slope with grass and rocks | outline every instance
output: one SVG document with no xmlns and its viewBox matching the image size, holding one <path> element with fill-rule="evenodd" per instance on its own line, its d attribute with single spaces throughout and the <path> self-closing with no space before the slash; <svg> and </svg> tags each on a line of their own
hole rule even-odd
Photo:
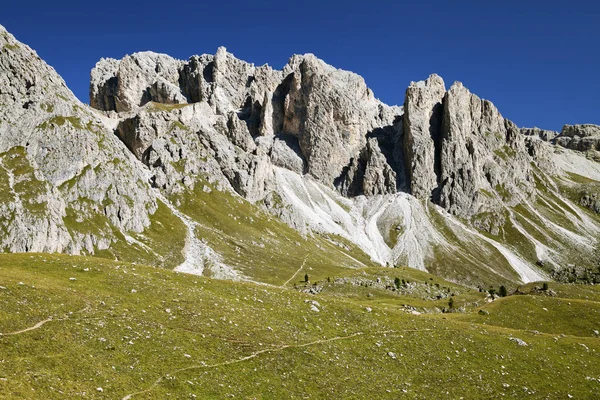
<svg viewBox="0 0 600 400">
<path fill-rule="evenodd" d="M 583 300 L 573 285 L 551 283 L 548 291 L 557 296 L 542 295 L 527 286 L 519 289 L 530 294 L 516 295 L 491 302 L 489 296 L 415 269 L 365 268 L 347 276 L 332 276 L 330 286 L 317 295 L 246 282 L 223 281 L 144 266 L 89 257 L 41 254 L 0 254 L 0 346 L 3 360 L 0 364 L 0 398 L 55 398 L 74 397 L 122 399 L 260 397 L 266 395 L 287 398 L 440 398 L 491 398 L 500 396 L 542 398 L 592 398 L 600 395 L 600 371 L 596 358 L 600 348 L 597 313 L 598 291 L 587 285 Z M 455 308 L 464 312 L 437 313 L 433 310 L 449 300 L 435 297 L 449 289 L 454 293 Z M 389 285 L 397 277 L 407 284 L 395 292 L 376 285 Z"/>
<path fill-rule="evenodd" d="M 566 126 L 561 133 L 516 127 L 489 102 L 474 95 L 459 82 L 448 88 L 437 74 L 409 86 L 403 107 L 383 105 L 358 75 L 332 67 L 311 54 L 293 56 L 281 70 L 246 63 L 220 47 L 215 55 L 194 56 L 185 62 L 152 51 L 99 61 L 91 74 L 89 106 L 78 101 L 55 71 L 0 25 L 0 355 L 0 398 L 255 398 L 263 396 L 282 398 L 599 398 L 600 368 L 596 361 L 600 346 L 600 252 L 600 168 L 595 125 Z"/>
<path fill-rule="evenodd" d="M 193 56 L 187 62 L 151 52 L 136 53 L 119 60 L 101 59 L 91 73 L 90 107 L 76 100 L 59 76 L 32 51 L 1 28 L 0 78 L 4 82 L 0 123 L 0 183 L 6 190 L 0 206 L 0 244 L 6 252 L 39 251 L 89 255 L 172 268 L 203 275 L 280 285 L 301 268 L 321 278 L 341 269 L 406 265 L 475 287 L 534 281 L 570 275 L 573 269 L 591 271 L 600 225 L 595 183 L 584 189 L 581 182 L 599 182 L 600 174 L 590 146 L 582 148 L 555 138 L 593 137 L 593 126 L 566 127 L 561 136 L 534 129 L 519 129 L 490 103 L 477 97 L 458 82 L 448 88 L 437 74 L 408 87 L 403 108 L 379 102 L 360 76 L 334 68 L 310 54 L 293 56 L 281 70 L 245 63 L 221 47 L 214 55 Z"/>
</svg>

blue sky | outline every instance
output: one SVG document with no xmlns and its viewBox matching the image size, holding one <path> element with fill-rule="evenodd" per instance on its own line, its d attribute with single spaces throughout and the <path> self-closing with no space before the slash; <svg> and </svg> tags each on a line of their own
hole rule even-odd
<svg viewBox="0 0 600 400">
<path fill-rule="evenodd" d="M 390 104 L 402 104 L 409 81 L 425 79 L 433 71 L 442 76 L 448 85 L 459 79 L 474 93 L 495 103 L 503 115 L 521 126 L 535 126 L 559 131 L 564 123 L 600 123 L 600 2 L 590 0 L 450 1 L 313 1 L 248 1 L 175 2 L 149 0 L 139 3 L 109 0 L 100 2 L 59 1 L 6 1 L 0 13 L 0 22 L 21 41 L 29 45 L 62 75 L 69 86 L 81 100 L 88 102 L 89 71 L 102 56 L 118 58 L 137 51 L 152 50 L 185 59 L 194 54 L 213 53 L 222 44 L 239 58 L 261 65 L 265 63 L 280 69 L 292 54 L 312 52 L 334 66 L 359 73 L 380 99 Z"/>
</svg>

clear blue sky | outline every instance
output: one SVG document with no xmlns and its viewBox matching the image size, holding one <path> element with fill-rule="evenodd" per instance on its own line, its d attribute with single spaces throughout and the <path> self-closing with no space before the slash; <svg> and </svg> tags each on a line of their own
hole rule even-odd
<svg viewBox="0 0 600 400">
<path fill-rule="evenodd" d="M 19 39 L 32 47 L 63 76 L 69 86 L 81 100 L 88 102 L 89 71 L 101 57 L 119 58 L 137 51 L 150 50 L 185 59 L 194 54 L 213 53 L 222 44 L 239 58 L 261 65 L 265 63 L 280 69 L 292 54 L 312 52 L 334 66 L 359 73 L 380 99 L 390 104 L 401 104 L 409 81 L 425 79 L 432 72 L 440 74 L 448 85 L 459 79 L 474 93 L 495 103 L 503 115 L 521 126 L 537 126 L 558 131 L 564 123 L 600 123 L 600 1 L 590 0 L 422 1 L 307 0 L 294 2 L 249 0 L 243 1 L 161 1 L 147 0 L 138 4 L 125 1 L 35 1 L 3 1 L 0 13 L 0 23 Z"/>
</svg>

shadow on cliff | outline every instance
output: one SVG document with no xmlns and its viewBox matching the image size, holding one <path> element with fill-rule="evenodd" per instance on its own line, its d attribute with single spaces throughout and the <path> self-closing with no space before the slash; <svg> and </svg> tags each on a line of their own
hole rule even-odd
<svg viewBox="0 0 600 400">
<path fill-rule="evenodd" d="M 387 164 L 395 174 L 395 187 L 389 187 L 387 192 L 378 194 L 383 194 L 393 192 L 409 192 L 409 187 L 407 173 L 404 163 L 403 138 L 403 120 L 402 116 L 397 116 L 392 124 L 384 127 L 374 129 L 366 134 L 366 140 L 375 139 L 379 148 L 380 153 L 384 156 Z M 334 181 L 334 185 L 342 195 L 353 197 L 366 194 L 364 193 L 365 173 L 370 156 L 368 146 L 369 145 L 365 145 L 357 157 L 350 160 L 349 164 L 344 167 L 341 173 Z"/>
</svg>

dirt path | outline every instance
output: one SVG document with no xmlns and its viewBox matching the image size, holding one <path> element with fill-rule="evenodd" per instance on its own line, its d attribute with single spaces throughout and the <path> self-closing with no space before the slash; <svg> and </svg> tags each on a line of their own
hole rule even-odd
<svg viewBox="0 0 600 400">
<path fill-rule="evenodd" d="M 40 328 L 47 323 L 53 321 L 63 321 L 69 318 L 59 318 L 55 319 L 52 317 L 47 318 L 47 319 L 40 321 L 34 325 L 30 327 L 17 331 L 4 333 L 0 333 L 0 337 L 5 336 L 11 336 L 20 334 L 39 329 Z M 85 307 L 79 310 L 74 312 L 75 314 L 83 312 L 90 309 L 90 304 L 88 303 Z"/>
<path fill-rule="evenodd" d="M 293 280 L 296 276 L 305 266 L 306 262 L 308 258 L 308 254 L 304 259 L 300 267 L 286 282 L 281 285 L 281 287 L 285 287 L 289 282 Z"/>
<path fill-rule="evenodd" d="M 8 336 L 21 334 L 29 331 L 36 330 L 43 326 L 45 324 L 54 320 L 51 316 L 50 318 L 44 320 L 37 323 L 31 327 L 26 328 L 18 331 L 5 333 L 0 333 L 0 336 Z"/>
<path fill-rule="evenodd" d="M 219 363 L 195 365 L 178 369 L 160 377 L 147 389 L 145 390 L 129 394 L 121 399 L 124 400 L 130 400 L 134 396 L 147 393 L 155 389 L 163 380 L 167 376 L 172 376 L 181 372 L 197 369 L 206 369 L 235 364 L 255 358 L 264 353 L 278 352 L 290 348 L 302 348 L 325 343 L 351 339 L 359 336 L 368 335 L 379 335 L 395 333 L 430 331 L 434 329 L 413 329 L 409 330 L 392 330 L 373 332 L 374 333 L 358 332 L 345 336 L 339 336 L 327 339 L 323 339 L 301 344 L 287 344 L 257 351 L 247 356 Z"/>
</svg>

